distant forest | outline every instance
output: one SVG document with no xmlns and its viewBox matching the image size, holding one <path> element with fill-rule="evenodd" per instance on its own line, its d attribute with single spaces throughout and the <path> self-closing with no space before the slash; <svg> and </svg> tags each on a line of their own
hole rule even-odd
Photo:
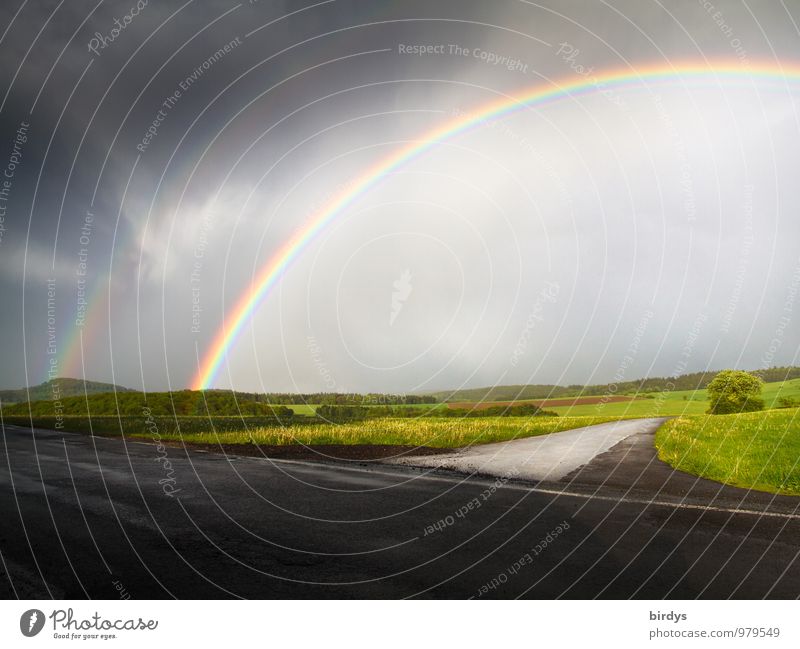
<svg viewBox="0 0 800 649">
<path fill-rule="evenodd" d="M 385 405 L 414 405 L 433 404 L 439 402 L 434 395 L 408 395 L 373 393 L 360 394 L 353 393 L 258 393 L 236 392 L 237 398 L 259 402 L 277 404 L 290 404 L 294 405 L 307 404 L 376 406 Z M 205 394 L 211 394 L 218 391 L 209 391 Z"/>
</svg>

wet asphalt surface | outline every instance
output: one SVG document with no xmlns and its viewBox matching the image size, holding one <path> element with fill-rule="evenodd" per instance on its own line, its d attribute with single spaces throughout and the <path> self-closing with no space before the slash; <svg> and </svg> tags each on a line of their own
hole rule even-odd
<svg viewBox="0 0 800 649">
<path fill-rule="evenodd" d="M 559 482 L 534 484 L 359 462 L 314 463 L 231 456 L 173 447 L 161 451 L 151 443 L 6 426 L 0 448 L 0 594 L 5 598 L 119 598 L 121 589 L 129 598 L 519 598 L 796 598 L 800 593 L 800 499 L 753 494 L 677 473 L 655 459 L 651 434 L 634 435 Z"/>
</svg>

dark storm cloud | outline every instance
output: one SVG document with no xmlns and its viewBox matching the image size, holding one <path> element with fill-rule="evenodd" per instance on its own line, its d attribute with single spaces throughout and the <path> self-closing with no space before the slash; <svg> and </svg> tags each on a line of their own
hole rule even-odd
<svg viewBox="0 0 800 649">
<path fill-rule="evenodd" d="M 93 378 L 159 387 L 186 385 L 219 324 L 254 272 L 334 190 L 398 145 L 457 113 L 548 79 L 588 77 L 606 68 L 721 58 L 742 63 L 793 60 L 799 34 L 783 9 L 742 3 L 428 2 L 146 2 L 5 4 L 0 9 L 4 25 L 0 165 L 11 157 L 18 128 L 30 124 L 11 189 L 0 248 L 4 386 L 40 381 L 48 365 L 47 279 L 56 278 L 58 358 L 65 373 L 79 368 L 67 345 L 80 330 L 87 336 L 87 370 Z M 699 316 L 710 319 L 688 369 L 730 363 L 753 367 L 763 363 L 798 261 L 787 247 L 797 228 L 787 215 L 797 206 L 791 190 L 797 127 L 792 90 L 772 89 L 769 95 L 666 93 L 660 108 L 646 96 L 627 96 L 627 115 L 595 97 L 529 112 L 446 145 L 358 201 L 293 267 L 237 345 L 221 383 L 263 389 L 321 388 L 320 362 L 335 365 L 340 387 L 398 390 L 495 382 L 608 380 L 616 372 L 643 313 L 654 310 L 631 373 L 667 373 Z M 408 269 L 412 287 L 400 315 L 388 320 L 394 284 Z M 95 297 L 94 322 L 76 327 L 81 289 Z M 691 197 L 702 217 L 689 229 L 685 218 L 686 168 L 692 173 Z M 193 312 L 192 272 L 200 262 L 202 309 Z M 550 280 L 560 283 L 559 300 L 539 305 L 537 297 Z M 774 361 L 791 362 L 795 339 L 787 335 Z M 403 55 L 399 46 L 432 46 L 431 55 Z M 324 353 L 309 353 L 309 335 Z M 465 281 L 462 301 L 452 299 Z"/>
</svg>

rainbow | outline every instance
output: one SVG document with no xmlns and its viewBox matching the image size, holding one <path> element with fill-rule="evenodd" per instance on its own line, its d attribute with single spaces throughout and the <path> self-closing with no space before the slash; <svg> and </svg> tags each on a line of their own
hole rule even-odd
<svg viewBox="0 0 800 649">
<path fill-rule="evenodd" d="M 81 349 L 81 331 L 85 343 L 89 345 L 96 345 L 101 338 L 108 311 L 102 307 L 107 307 L 108 289 L 108 283 L 101 280 L 97 282 L 87 303 L 83 326 L 74 325 L 71 335 L 65 342 L 60 375 L 64 377 L 77 378 L 85 378 L 86 369 L 84 365 L 85 360 L 84 355 L 86 351 Z"/>
<path fill-rule="evenodd" d="M 192 389 L 205 390 L 212 386 L 229 351 L 257 308 L 288 267 L 329 223 L 339 215 L 359 197 L 376 185 L 387 175 L 443 142 L 487 121 L 496 119 L 527 108 L 562 99 L 627 87 L 645 87 L 649 84 L 697 79 L 719 85 L 723 82 L 744 82 L 751 85 L 754 80 L 764 79 L 782 84 L 800 79 L 800 65 L 773 63 L 751 64 L 746 67 L 739 61 L 716 63 L 687 63 L 610 71 L 590 77 L 570 78 L 560 83 L 540 84 L 515 97 L 504 96 L 470 112 L 457 116 L 404 145 L 369 168 L 319 210 L 268 260 L 236 302 L 231 315 L 224 319 L 201 363 L 192 382 Z"/>
<path fill-rule="evenodd" d="M 88 299 L 82 327 L 73 323 L 69 334 L 59 346 L 63 351 L 59 354 L 58 377 L 85 378 L 84 355 L 81 346 L 81 332 L 84 332 L 84 341 L 88 344 L 97 344 L 103 331 L 104 317 L 107 313 L 102 307 L 107 306 L 108 290 L 108 285 L 102 281 L 98 281 Z M 49 377 L 49 365 L 43 372 L 45 382 Z"/>
</svg>

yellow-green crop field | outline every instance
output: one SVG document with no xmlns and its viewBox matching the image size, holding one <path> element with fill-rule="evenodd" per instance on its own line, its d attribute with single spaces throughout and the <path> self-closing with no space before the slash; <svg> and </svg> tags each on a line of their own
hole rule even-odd
<svg viewBox="0 0 800 649">
<path fill-rule="evenodd" d="M 248 430 L 220 432 L 169 433 L 162 435 L 164 439 L 205 444 L 234 444 L 289 445 L 293 444 L 316 445 L 389 445 L 424 446 L 444 448 L 503 441 L 519 438 L 542 435 L 617 420 L 618 417 L 541 417 L 528 417 L 435 418 L 396 418 L 378 419 L 334 425 L 328 424 L 307 424 L 285 428 L 273 426 L 252 428 Z"/>
</svg>

